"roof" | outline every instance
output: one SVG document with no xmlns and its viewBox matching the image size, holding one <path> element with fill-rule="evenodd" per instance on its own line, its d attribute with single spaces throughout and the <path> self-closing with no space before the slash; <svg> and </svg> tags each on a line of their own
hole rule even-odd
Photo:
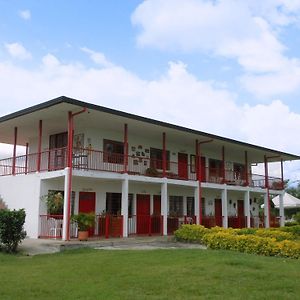
<svg viewBox="0 0 300 300">
<path fill-rule="evenodd" d="M 0 117 L 0 124 L 4 122 L 18 118 L 25 115 L 58 105 L 62 103 L 66 103 L 68 104 L 102 112 L 109 114 L 143 122 L 145 123 L 152 124 L 179 131 L 192 134 L 201 136 L 210 139 L 222 141 L 224 142 L 255 149 L 258 150 L 264 151 L 275 156 L 281 156 L 285 160 L 299 160 L 300 156 L 267 148 L 261 146 L 255 145 L 240 141 L 204 132 L 180 126 L 173 124 L 152 119 L 129 113 L 105 107 L 85 102 L 75 99 L 63 96 L 47 101 L 19 111 Z"/>
<path fill-rule="evenodd" d="M 283 204 L 284 208 L 292 208 L 299 207 L 300 209 L 300 199 L 297 198 L 292 195 L 285 192 L 283 196 Z M 276 208 L 279 208 L 279 195 L 272 199 L 272 201 L 274 204 Z"/>
</svg>

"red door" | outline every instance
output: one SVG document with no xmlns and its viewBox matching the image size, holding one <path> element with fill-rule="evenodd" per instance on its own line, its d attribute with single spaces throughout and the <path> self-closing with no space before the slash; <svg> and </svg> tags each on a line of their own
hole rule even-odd
<svg viewBox="0 0 300 300">
<path fill-rule="evenodd" d="M 96 196 L 95 192 L 80 192 L 79 195 L 79 213 L 95 213 L 95 202 Z M 93 236 L 94 234 L 94 227 L 89 229 L 89 236 Z"/>
<path fill-rule="evenodd" d="M 245 222 L 244 205 L 244 201 L 242 200 L 238 200 L 237 202 L 238 218 L 238 228 L 241 228 L 245 227 Z"/>
<path fill-rule="evenodd" d="M 188 155 L 184 153 L 178 153 L 178 175 L 180 179 L 187 179 L 188 177 Z"/>
<path fill-rule="evenodd" d="M 222 206 L 221 199 L 215 199 L 215 216 L 216 226 L 222 227 Z"/>
<path fill-rule="evenodd" d="M 150 195 L 137 194 L 137 234 L 147 234 L 149 233 L 149 229 L 150 209 Z"/>
</svg>

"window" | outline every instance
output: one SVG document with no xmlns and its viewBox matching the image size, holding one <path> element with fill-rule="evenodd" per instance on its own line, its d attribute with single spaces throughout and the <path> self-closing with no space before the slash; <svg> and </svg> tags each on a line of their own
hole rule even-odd
<svg viewBox="0 0 300 300">
<path fill-rule="evenodd" d="M 235 162 L 233 166 L 234 172 L 234 179 L 244 179 L 245 175 L 245 166 L 242 164 L 236 163 Z"/>
<path fill-rule="evenodd" d="M 104 162 L 115 163 L 119 164 L 123 164 L 124 160 L 124 144 L 123 142 L 115 141 L 104 139 L 103 142 L 103 146 L 104 156 L 103 158 Z"/>
<path fill-rule="evenodd" d="M 191 154 L 190 157 L 190 172 L 192 173 L 196 173 L 196 155 Z"/>
<path fill-rule="evenodd" d="M 187 197 L 187 216 L 189 217 L 193 217 L 195 215 L 194 202 L 194 197 Z"/>
<path fill-rule="evenodd" d="M 170 196 L 169 199 L 169 215 L 172 216 L 183 216 L 183 197 L 181 196 Z"/>
<path fill-rule="evenodd" d="M 150 164 L 151 168 L 159 169 L 163 169 L 163 151 L 162 149 L 150 148 Z M 169 170 L 170 168 L 170 162 L 169 164 L 170 158 L 170 152 L 168 151 L 166 151 L 166 169 Z"/>
<path fill-rule="evenodd" d="M 222 177 L 222 166 L 223 164 L 221 160 L 211 159 L 209 159 L 209 170 L 210 176 Z"/>
<path fill-rule="evenodd" d="M 121 213 L 121 208 L 122 194 L 120 193 L 106 193 L 106 212 L 112 215 L 120 215 Z M 131 216 L 133 211 L 133 194 L 128 194 L 128 215 Z"/>
</svg>

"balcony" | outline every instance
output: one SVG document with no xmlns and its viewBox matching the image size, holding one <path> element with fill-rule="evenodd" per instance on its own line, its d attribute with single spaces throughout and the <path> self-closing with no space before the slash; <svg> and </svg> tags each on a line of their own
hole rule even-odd
<svg viewBox="0 0 300 300">
<path fill-rule="evenodd" d="M 80 170 L 101 171 L 119 173 L 127 173 L 133 175 L 138 175 L 163 178 L 164 176 L 170 179 L 197 181 L 197 175 L 195 171 L 195 165 L 180 162 L 168 161 L 167 160 L 165 174 L 162 169 L 163 161 L 145 157 L 127 156 L 120 154 L 113 154 L 97 150 L 85 149 L 73 149 L 73 169 Z M 0 176 L 4 176 L 33 173 L 38 171 L 41 172 L 46 172 L 64 169 L 67 165 L 67 148 L 59 148 L 44 151 L 39 154 L 36 153 L 3 159 L 0 160 Z M 256 174 L 248 174 L 248 180 L 245 173 L 238 172 L 231 170 L 225 170 L 202 167 L 200 177 L 202 182 L 240 186 L 248 186 L 260 188 L 265 188 L 265 176 Z M 279 190 L 283 189 L 283 184 L 281 178 L 269 177 L 268 185 L 270 189 Z"/>
</svg>

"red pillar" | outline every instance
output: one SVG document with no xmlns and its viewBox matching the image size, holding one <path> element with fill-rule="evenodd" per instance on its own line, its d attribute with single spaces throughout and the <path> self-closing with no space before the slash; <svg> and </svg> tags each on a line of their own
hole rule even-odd
<svg viewBox="0 0 300 300">
<path fill-rule="evenodd" d="M 226 182 L 225 177 L 225 148 L 226 147 L 222 146 L 222 169 L 223 183 L 224 183 Z"/>
<path fill-rule="evenodd" d="M 282 189 L 284 189 L 284 183 L 283 168 L 283 159 L 281 159 L 281 175 Z"/>
<path fill-rule="evenodd" d="M 249 152 L 245 151 L 245 185 L 248 186 L 249 184 L 249 180 L 248 165 L 248 153 Z"/>
<path fill-rule="evenodd" d="M 38 142 L 38 149 L 37 166 L 37 171 L 40 172 L 41 166 L 41 157 L 42 141 L 42 120 L 39 120 L 39 125 Z"/>
<path fill-rule="evenodd" d="M 124 173 L 127 173 L 128 171 L 128 125 L 126 124 L 124 124 L 124 161 L 123 159 L 124 167 Z"/>
<path fill-rule="evenodd" d="M 270 201 L 269 184 L 268 168 L 268 164 L 267 157 L 265 154 L 264 159 L 265 176 L 265 187 L 267 190 L 268 207 L 268 211 L 269 225 L 270 227 L 271 219 L 271 206 Z"/>
<path fill-rule="evenodd" d="M 16 171 L 16 154 L 17 138 L 17 133 L 18 129 L 16 126 L 14 129 L 14 139 L 13 154 L 12 169 L 12 175 L 15 175 Z"/>
<path fill-rule="evenodd" d="M 68 192 L 67 194 L 68 196 L 66 200 L 67 202 L 67 219 L 66 236 L 66 240 L 70 240 L 70 225 L 71 205 L 72 184 L 72 177 L 73 157 L 73 115 L 71 111 L 69 111 L 68 114 L 68 155 L 67 164 L 69 176 L 68 177 Z"/>
<path fill-rule="evenodd" d="M 28 170 L 28 155 L 29 145 L 27 141 L 26 145 L 25 160 L 25 174 L 27 174 Z"/>
<path fill-rule="evenodd" d="M 162 152 L 163 156 L 163 177 L 166 177 L 166 169 L 167 165 L 166 160 L 166 134 L 167 133 L 163 132 L 163 154 Z"/>
</svg>

